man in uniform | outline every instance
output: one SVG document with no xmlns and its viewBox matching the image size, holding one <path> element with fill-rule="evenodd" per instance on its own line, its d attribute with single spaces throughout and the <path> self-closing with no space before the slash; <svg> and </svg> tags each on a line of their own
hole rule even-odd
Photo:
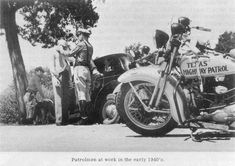
<svg viewBox="0 0 235 166">
<path fill-rule="evenodd" d="M 43 100 L 44 96 L 43 91 L 42 92 L 42 87 L 40 82 L 43 75 L 44 71 L 42 67 L 37 67 L 36 69 L 35 67 L 35 72 L 31 79 L 29 80 L 29 84 L 25 95 L 24 96 L 24 100 L 26 107 L 26 119 L 31 120 L 32 120 L 34 112 L 33 113 L 33 109 L 37 102 L 36 99 L 36 95 L 38 91 Z"/>
<path fill-rule="evenodd" d="M 101 75 L 96 68 L 96 67 L 92 59 L 93 52 L 93 48 L 91 44 L 89 43 L 88 39 L 90 34 L 91 34 L 89 30 L 81 28 L 79 28 L 74 36 L 75 39 L 76 37 L 76 44 L 75 48 L 71 51 L 67 51 L 62 53 L 70 57 L 74 57 L 75 60 L 74 65 L 74 70 L 73 72 L 74 76 L 75 90 L 76 98 L 76 102 L 80 107 L 81 117 L 81 121 L 79 121 L 79 124 L 86 124 L 87 118 L 87 112 L 86 107 L 87 103 L 91 101 L 90 93 L 91 85 L 91 73 L 95 75 Z"/>
<path fill-rule="evenodd" d="M 91 85 L 91 73 L 97 75 L 101 75 L 97 70 L 95 65 L 92 59 L 93 52 L 93 48 L 91 44 L 90 44 L 88 40 L 90 33 L 91 32 L 85 29 L 79 28 L 76 33 L 76 38 L 77 36 L 78 40 L 76 44 L 76 47 L 69 56 L 73 56 L 75 59 L 74 69 L 74 73 L 75 91 L 77 104 L 78 102 L 80 106 L 81 115 L 81 119 L 80 124 L 85 124 L 87 119 L 87 113 L 85 108 L 87 104 L 87 103 L 91 101 L 90 93 Z"/>
</svg>

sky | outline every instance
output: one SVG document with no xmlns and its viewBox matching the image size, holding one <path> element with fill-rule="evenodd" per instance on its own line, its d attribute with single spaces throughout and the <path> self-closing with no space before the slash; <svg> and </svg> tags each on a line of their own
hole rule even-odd
<svg viewBox="0 0 235 166">
<path fill-rule="evenodd" d="M 170 24 L 177 21 L 178 17 L 185 16 L 192 20 L 191 25 L 194 26 L 201 26 L 212 29 L 212 32 L 205 32 L 194 30 L 193 29 L 191 35 L 194 39 L 206 41 L 210 40 L 216 43 L 219 35 L 226 31 L 231 31 L 235 32 L 235 0 L 105 0 L 104 4 L 102 1 L 96 0 L 93 5 L 97 6 L 96 10 L 99 14 L 100 18 L 97 23 L 97 27 L 92 29 L 92 33 L 90 40 L 94 48 L 93 58 L 98 57 L 113 53 L 117 53 L 124 52 L 125 46 L 129 46 L 131 44 L 139 42 L 142 44 L 150 46 L 151 50 L 154 51 L 155 47 L 153 43 L 153 34 L 156 29 L 164 30 L 165 32 L 170 33 Z M 25 65 L 27 71 L 38 66 L 48 67 L 52 66 L 52 58 L 54 50 L 52 49 L 43 49 L 39 47 L 34 47 L 29 44 L 29 42 L 19 38 L 21 50 Z M 1 68 L 0 73 L 0 94 L 12 81 L 12 70 L 6 43 L 5 36 L 0 36 L 0 64 Z M 21 24 L 22 18 L 17 15 L 17 23 Z"/>
</svg>

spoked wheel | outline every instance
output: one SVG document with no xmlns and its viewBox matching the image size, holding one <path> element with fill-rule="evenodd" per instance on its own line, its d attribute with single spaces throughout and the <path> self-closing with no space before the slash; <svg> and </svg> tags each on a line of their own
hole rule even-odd
<svg viewBox="0 0 235 166">
<path fill-rule="evenodd" d="M 131 129 L 137 133 L 148 136 L 158 136 L 163 135 L 167 133 L 176 127 L 176 122 L 172 118 L 170 111 L 171 105 L 168 94 L 164 93 L 157 108 L 154 108 L 154 110 L 160 110 L 157 112 L 147 112 L 129 84 L 124 84 L 121 90 L 118 95 L 117 100 L 117 108 L 121 117 L 123 118 L 127 126 Z M 149 82 L 140 81 L 136 82 L 131 82 L 138 95 L 145 104 L 148 105 L 154 90 L 154 85 Z"/>
</svg>

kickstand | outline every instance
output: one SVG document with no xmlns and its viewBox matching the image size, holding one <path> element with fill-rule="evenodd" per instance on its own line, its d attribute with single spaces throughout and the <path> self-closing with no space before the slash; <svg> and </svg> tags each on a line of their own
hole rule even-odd
<svg viewBox="0 0 235 166">
<path fill-rule="evenodd" d="M 202 142 L 202 141 L 199 136 L 199 133 L 195 134 L 194 134 L 197 130 L 197 128 L 191 127 L 190 128 L 191 132 L 189 137 L 188 137 L 183 141 L 185 141 L 191 138 L 194 142 Z"/>
<path fill-rule="evenodd" d="M 192 135 L 190 135 L 192 139 L 192 141 L 197 142 L 201 142 L 204 140 L 202 139 L 201 139 L 200 135 L 202 132 L 195 133 L 195 135 L 192 131 L 191 134 Z"/>
<path fill-rule="evenodd" d="M 213 140 L 230 140 L 231 134 L 229 132 L 221 131 L 207 132 L 203 132 L 193 133 L 197 130 L 190 130 L 192 131 L 189 137 L 184 140 L 189 140 L 187 139 L 192 138 L 192 141 L 197 142 L 207 141 L 214 142 Z"/>
</svg>

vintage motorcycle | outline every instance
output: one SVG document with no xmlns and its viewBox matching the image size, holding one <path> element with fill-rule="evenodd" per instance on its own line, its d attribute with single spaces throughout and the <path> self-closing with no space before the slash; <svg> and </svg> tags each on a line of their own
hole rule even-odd
<svg viewBox="0 0 235 166">
<path fill-rule="evenodd" d="M 125 122 L 128 127 L 137 133 L 147 136 L 161 136 L 166 134 L 178 126 L 178 125 L 190 128 L 193 134 L 198 128 L 205 128 L 223 131 L 228 131 L 235 127 L 235 59 L 228 54 L 219 53 L 205 47 L 203 52 L 194 52 L 190 47 L 183 49 L 187 44 L 187 40 L 183 39 L 188 30 L 185 26 L 180 23 L 172 23 L 171 28 L 172 34 L 170 38 L 164 31 L 156 30 L 156 43 L 158 50 L 155 54 L 157 62 L 153 65 L 132 69 L 121 75 L 118 79 L 122 84 L 116 98 L 116 106 L 121 117 Z M 158 61 L 161 56 L 164 60 Z M 168 46 L 165 47 L 169 38 Z M 194 29 L 201 29 L 197 27 Z"/>
</svg>

